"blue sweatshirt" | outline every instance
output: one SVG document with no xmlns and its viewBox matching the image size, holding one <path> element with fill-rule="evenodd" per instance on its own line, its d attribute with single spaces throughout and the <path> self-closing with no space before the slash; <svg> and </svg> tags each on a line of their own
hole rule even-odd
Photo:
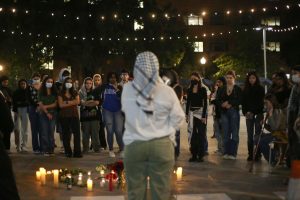
<svg viewBox="0 0 300 200">
<path fill-rule="evenodd" d="M 107 84 L 104 89 L 103 94 L 103 103 L 102 105 L 103 109 L 107 110 L 111 112 L 117 112 L 121 110 L 121 101 L 119 92 L 117 92 L 115 88 L 111 85 Z"/>
</svg>

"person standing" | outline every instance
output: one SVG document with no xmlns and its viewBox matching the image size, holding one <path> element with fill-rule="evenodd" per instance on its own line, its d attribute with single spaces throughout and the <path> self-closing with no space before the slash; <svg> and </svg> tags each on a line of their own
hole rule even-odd
<svg viewBox="0 0 300 200">
<path fill-rule="evenodd" d="M 203 162 L 203 157 L 205 156 L 206 148 L 205 150 L 206 137 L 206 133 L 207 101 L 207 93 L 206 89 L 202 86 L 201 77 L 197 72 L 193 72 L 191 76 L 191 84 L 188 90 L 187 96 L 186 113 L 187 119 L 189 123 L 188 127 L 189 137 L 190 148 L 192 155 L 188 162 Z"/>
<path fill-rule="evenodd" d="M 39 93 L 39 97 L 38 102 L 39 100 L 39 108 L 38 106 L 39 114 L 39 121 L 41 129 L 41 151 L 45 156 L 49 156 L 54 154 L 54 140 L 55 124 L 56 120 L 57 100 L 57 92 L 56 87 L 55 87 L 53 78 L 49 76 L 47 76 L 43 81 Z"/>
<path fill-rule="evenodd" d="M 64 146 L 65 152 L 66 157 L 78 157 L 78 158 L 82 157 L 81 151 L 80 138 L 80 128 L 79 113 L 77 107 L 80 103 L 80 99 L 78 94 L 76 90 L 74 88 L 72 83 L 72 79 L 70 77 L 66 77 L 63 83 L 62 89 L 59 95 L 58 96 L 58 104 L 60 108 L 59 117 L 62 129 L 63 142 Z M 74 146 L 73 153 L 70 144 L 71 140 L 71 135 L 73 132 L 73 140 Z"/>
<path fill-rule="evenodd" d="M 17 134 L 18 141 L 15 141 L 16 145 L 17 152 L 27 152 L 28 128 L 29 118 L 28 114 L 29 98 L 27 88 L 27 81 L 24 79 L 20 79 L 18 83 L 18 88 L 13 94 L 13 98 L 12 96 L 13 102 L 13 108 L 15 125 L 15 129 L 14 130 L 16 136 Z"/>
<path fill-rule="evenodd" d="M 0 89 L 0 111 L 1 109 L 0 116 L 1 120 L 0 121 L 0 171 L 0 199 L 7 200 L 5 199 L 14 200 L 18 200 L 20 199 L 16 185 L 16 181 L 15 180 L 13 171 L 11 161 L 7 153 L 6 148 L 3 143 L 3 133 L 13 132 L 14 124 L 12 119 L 11 112 L 7 104 L 6 99 L 2 91 Z"/>
<path fill-rule="evenodd" d="M 95 94 L 93 90 L 93 79 L 90 77 L 86 77 L 88 78 L 85 78 L 82 86 L 79 92 L 80 100 L 81 104 L 80 109 L 80 118 L 82 131 L 82 135 L 83 153 L 88 153 L 89 149 L 90 137 L 91 139 L 92 147 L 94 151 L 95 152 L 99 152 L 100 145 L 99 136 L 99 114 L 98 110 L 99 100 Z"/>
<path fill-rule="evenodd" d="M 31 83 L 28 88 L 29 96 L 29 105 L 28 109 L 29 119 L 31 127 L 32 139 L 32 145 L 33 151 L 35 154 L 39 154 L 41 151 L 41 136 L 39 124 L 39 115 L 37 110 L 38 104 L 38 92 L 40 88 L 40 76 L 38 73 L 34 73 L 32 77 Z"/>
<path fill-rule="evenodd" d="M 221 88 L 226 85 L 226 81 L 224 77 L 219 77 L 221 78 L 218 78 L 215 84 L 215 87 L 210 99 L 212 105 L 213 125 L 214 134 L 217 140 L 217 144 L 218 142 L 216 153 L 220 155 L 223 155 L 224 149 L 223 143 L 223 139 L 224 135 L 222 129 L 221 122 L 220 118 L 221 118 L 220 108 L 216 103 L 216 98 L 218 93 L 220 89 Z"/>
<path fill-rule="evenodd" d="M 12 102 L 12 92 L 10 88 L 8 87 L 9 83 L 9 79 L 7 75 L 6 77 L 5 75 L 1 77 L 1 83 L 0 90 L 2 94 L 2 95 L 5 99 L 5 103 L 6 103 L 9 109 L 10 110 L 11 110 Z M 11 145 L 10 140 L 11 136 L 11 132 L 7 132 L 3 133 L 3 141 L 7 152 L 10 153 L 10 149 Z"/>
<path fill-rule="evenodd" d="M 121 87 L 125 87 L 123 86 L 129 82 L 129 76 L 130 78 L 129 73 L 126 69 L 123 69 L 121 72 L 121 76 L 120 76 L 121 78 L 121 82 L 119 84 Z"/>
<path fill-rule="evenodd" d="M 242 111 L 246 119 L 247 135 L 248 156 L 247 161 L 251 161 L 254 159 L 259 159 L 259 157 L 253 158 L 254 141 L 254 137 L 259 135 L 262 128 L 262 126 L 261 122 L 263 121 L 264 97 L 265 95 L 264 88 L 261 86 L 259 78 L 256 73 L 257 72 L 249 72 L 247 75 L 245 82 L 245 86 L 242 95 Z"/>
<path fill-rule="evenodd" d="M 143 52 L 138 55 L 135 62 L 134 71 L 134 80 L 124 86 L 124 90 L 122 96 L 122 109 L 125 114 L 125 130 L 123 138 L 125 145 L 124 162 L 126 177 L 128 200 L 145 199 L 147 188 L 147 177 L 151 177 L 150 186 L 150 190 L 152 199 L 159 200 L 165 200 L 170 198 L 171 188 L 171 180 L 173 172 L 174 162 L 174 154 L 175 134 L 176 130 L 184 120 L 184 114 L 177 97 L 173 89 L 165 84 L 163 82 L 159 76 L 159 65 L 157 57 L 151 52 Z"/>
<path fill-rule="evenodd" d="M 107 81 L 108 83 L 104 86 L 103 93 L 102 98 L 103 96 L 103 105 L 102 103 L 103 111 L 103 115 L 106 128 L 107 132 L 107 137 L 109 149 L 109 156 L 111 157 L 115 157 L 115 154 L 113 150 L 113 136 L 115 133 L 118 146 L 119 146 L 120 156 L 123 157 L 123 152 L 124 144 L 122 138 L 123 134 L 124 118 L 121 111 L 121 99 L 122 87 L 118 85 L 117 78 L 117 74 L 113 72 L 108 73 Z"/>
<path fill-rule="evenodd" d="M 242 93 L 241 88 L 235 85 L 236 76 L 234 71 L 228 71 L 226 74 L 226 86 L 221 88 L 217 95 L 216 101 L 217 105 L 221 107 L 221 119 L 222 129 L 224 133 L 224 153 L 223 158 L 228 159 L 235 160 L 237 155 L 238 148 L 239 142 L 239 134 L 240 122 L 239 107 L 241 103 L 242 99 Z"/>
<path fill-rule="evenodd" d="M 98 111 L 99 121 L 99 126 L 100 124 L 99 131 L 100 149 L 101 150 L 106 150 L 107 146 L 105 131 L 105 129 L 104 131 L 105 125 L 103 120 L 102 109 L 102 100 L 101 102 L 102 96 L 102 89 L 103 91 L 102 82 L 102 78 L 100 74 L 95 74 L 93 77 L 93 82 L 94 94 L 95 94 L 97 99 L 99 99 Z"/>
<path fill-rule="evenodd" d="M 289 155 L 291 160 L 300 160 L 300 67 L 299 65 L 292 68 L 292 81 L 294 84 L 289 99 L 287 111 L 287 115 L 288 135 L 289 141 L 290 155 Z"/>
</svg>

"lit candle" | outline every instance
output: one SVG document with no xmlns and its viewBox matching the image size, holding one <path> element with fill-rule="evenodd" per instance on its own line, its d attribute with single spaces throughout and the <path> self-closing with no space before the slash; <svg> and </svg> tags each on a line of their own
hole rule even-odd
<svg viewBox="0 0 300 200">
<path fill-rule="evenodd" d="M 100 187 L 104 187 L 105 183 L 105 178 L 101 178 L 100 185 Z"/>
<path fill-rule="evenodd" d="M 72 189 L 72 175 L 71 174 L 67 174 L 67 189 L 70 190 Z"/>
<path fill-rule="evenodd" d="M 41 175 L 40 171 L 36 171 L 36 177 L 37 181 L 40 181 L 41 177 Z"/>
<path fill-rule="evenodd" d="M 147 176 L 147 189 L 150 189 L 150 178 L 151 177 Z"/>
<path fill-rule="evenodd" d="M 88 179 L 87 182 L 87 191 L 92 191 L 93 189 L 93 181 L 90 179 Z"/>
<path fill-rule="evenodd" d="M 78 180 L 77 185 L 81 186 L 83 182 L 82 181 L 82 175 L 83 177 L 82 173 L 79 173 L 78 178 Z"/>
<path fill-rule="evenodd" d="M 53 177 L 54 183 L 54 187 L 58 188 L 59 184 L 59 170 L 55 169 L 54 171 L 53 169 Z"/>
<path fill-rule="evenodd" d="M 183 180 L 182 179 L 182 174 L 183 168 L 182 167 L 178 167 L 176 173 L 178 182 L 179 181 Z"/>
<path fill-rule="evenodd" d="M 100 173 L 100 177 L 104 177 L 104 170 L 101 170 Z"/>
<path fill-rule="evenodd" d="M 44 168 L 40 168 L 40 172 L 41 178 L 40 176 L 41 184 L 41 185 L 45 185 L 46 183 L 46 169 Z"/>
</svg>

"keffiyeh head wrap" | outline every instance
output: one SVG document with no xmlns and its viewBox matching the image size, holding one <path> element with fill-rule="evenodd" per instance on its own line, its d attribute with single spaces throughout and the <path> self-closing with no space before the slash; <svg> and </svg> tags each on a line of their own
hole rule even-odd
<svg viewBox="0 0 300 200">
<path fill-rule="evenodd" d="M 157 84 L 157 83 L 162 82 L 161 78 L 159 76 L 159 63 L 157 58 L 155 54 L 151 52 L 147 51 L 139 54 L 138 55 L 135 62 L 134 69 L 134 75 L 133 86 L 138 93 L 137 102 L 137 103 L 141 108 L 143 111 L 149 114 L 152 114 L 154 109 L 153 104 L 153 92 Z"/>
</svg>

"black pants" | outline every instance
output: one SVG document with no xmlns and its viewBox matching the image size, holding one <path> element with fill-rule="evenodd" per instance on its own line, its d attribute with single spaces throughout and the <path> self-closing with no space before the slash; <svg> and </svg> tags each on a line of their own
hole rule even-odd
<svg viewBox="0 0 300 200">
<path fill-rule="evenodd" d="M 63 143 L 65 151 L 65 153 L 67 156 L 71 156 L 72 155 L 72 151 L 70 143 L 71 141 L 71 135 L 73 132 L 74 142 L 73 140 L 74 146 L 74 156 L 79 155 L 81 155 L 80 136 L 80 123 L 79 118 L 75 117 L 68 117 L 66 118 L 62 117 L 61 119 L 60 117 L 61 128 L 62 126 Z"/>
<path fill-rule="evenodd" d="M 11 136 L 11 135 L 10 131 L 9 133 L 2 133 L 3 141 L 4 145 L 6 150 L 10 150 L 11 144 L 10 140 Z"/>
<path fill-rule="evenodd" d="M 201 159 L 205 154 L 205 149 L 206 131 L 206 124 L 204 123 L 199 119 L 194 117 L 193 120 L 193 131 L 191 139 L 191 151 L 193 158 L 197 158 L 197 157 Z"/>
<path fill-rule="evenodd" d="M 105 129 L 105 124 L 103 123 L 102 114 L 101 115 L 100 122 L 99 137 L 100 143 L 100 147 L 106 149 L 107 147 L 106 137 L 105 135 L 105 131 L 104 127 Z"/>
<path fill-rule="evenodd" d="M 6 200 L 18 200 L 20 199 L 18 193 L 14 176 L 12 168 L 12 165 L 9 156 L 8 156 L 3 143 L 0 139 L 0 189 L 0 199 Z"/>
</svg>

